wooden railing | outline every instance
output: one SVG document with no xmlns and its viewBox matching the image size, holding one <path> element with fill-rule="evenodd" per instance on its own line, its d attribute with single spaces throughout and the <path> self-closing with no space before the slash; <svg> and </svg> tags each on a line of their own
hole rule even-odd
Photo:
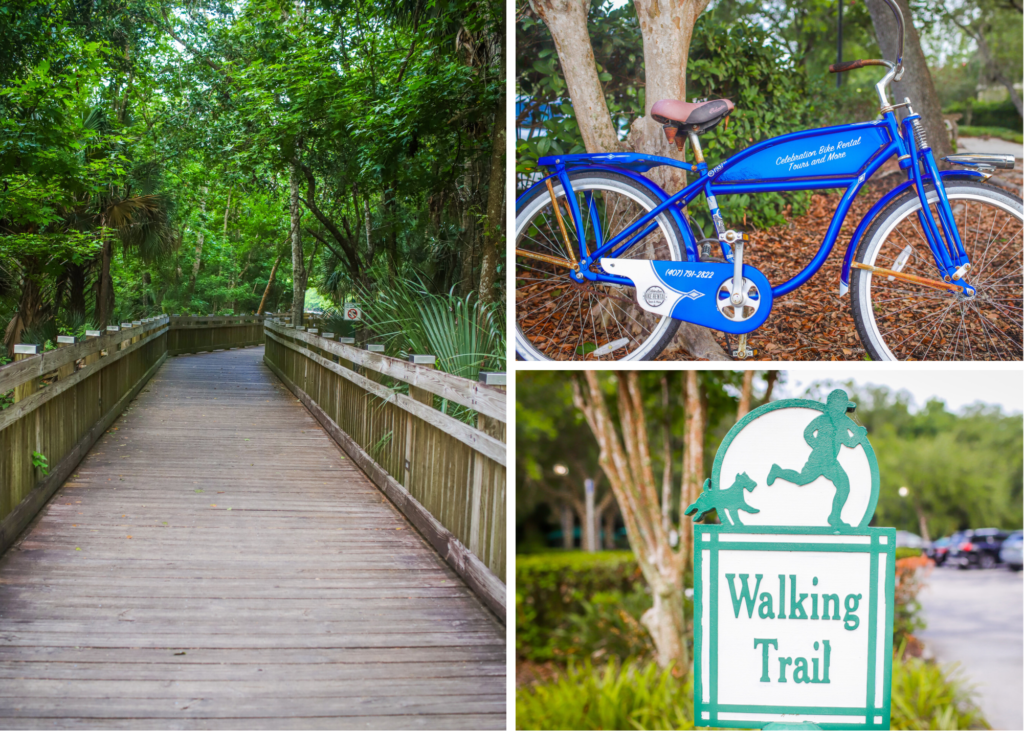
<svg viewBox="0 0 1024 731">
<path fill-rule="evenodd" d="M 258 345 L 263 344 L 263 316 L 181 316 L 175 315 L 171 317 L 168 345 L 169 355 L 175 355 Z"/>
<path fill-rule="evenodd" d="M 0 412 L 0 552 L 5 551 L 75 468 L 91 447 L 162 364 L 167 354 L 168 316 L 162 316 L 108 328 L 106 332 L 90 331 L 86 340 L 77 343 L 72 337 L 60 337 L 60 348 L 39 354 L 35 345 L 16 345 L 15 362 L 0 368 L 0 395 L 13 391 L 14 402 Z"/>
<path fill-rule="evenodd" d="M 332 437 L 393 502 L 499 617 L 505 619 L 506 523 L 506 401 L 503 390 L 434 370 L 431 356 L 411 356 L 409 362 L 380 355 L 381 346 L 370 345 L 365 349 L 270 319 L 265 324 L 266 343 L 265 362 L 316 417 Z M 473 423 L 454 418 L 436 408 L 442 401 L 475 412 Z M 407 384 L 408 394 L 399 392 L 399 382 Z"/>
</svg>

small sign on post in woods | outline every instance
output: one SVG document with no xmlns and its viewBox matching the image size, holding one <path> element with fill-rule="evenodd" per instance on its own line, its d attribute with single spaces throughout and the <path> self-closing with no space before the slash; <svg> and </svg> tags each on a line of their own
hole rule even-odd
<svg viewBox="0 0 1024 731">
<path fill-rule="evenodd" d="M 701 495 L 685 512 L 696 520 L 715 509 L 721 525 L 695 525 L 694 537 L 695 725 L 741 728 L 889 729 L 894 599 L 895 529 L 868 527 L 878 499 L 879 472 L 865 429 L 851 418 L 855 407 L 843 390 L 833 390 L 825 404 L 797 398 L 766 404 L 739 420 L 723 441 Z"/>
<path fill-rule="evenodd" d="M 362 317 L 361 309 L 358 304 L 350 303 L 346 303 L 343 308 L 343 319 L 347 321 L 360 321 Z"/>
</svg>

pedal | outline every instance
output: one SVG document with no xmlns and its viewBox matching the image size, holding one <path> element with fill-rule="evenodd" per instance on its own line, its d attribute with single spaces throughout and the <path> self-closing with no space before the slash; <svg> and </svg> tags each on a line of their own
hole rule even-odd
<svg viewBox="0 0 1024 731">
<path fill-rule="evenodd" d="M 732 357 L 735 359 L 741 360 L 754 357 L 757 355 L 757 350 L 749 347 L 747 344 L 747 336 L 745 333 L 738 336 L 738 341 L 737 348 L 732 350 Z"/>
</svg>

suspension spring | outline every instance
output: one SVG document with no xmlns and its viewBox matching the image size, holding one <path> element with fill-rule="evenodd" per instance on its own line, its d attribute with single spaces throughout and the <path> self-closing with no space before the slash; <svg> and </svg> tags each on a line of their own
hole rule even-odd
<svg viewBox="0 0 1024 731">
<path fill-rule="evenodd" d="M 920 119 L 912 120 L 912 126 L 916 147 L 918 151 L 929 149 L 929 147 L 925 131 Z"/>
</svg>

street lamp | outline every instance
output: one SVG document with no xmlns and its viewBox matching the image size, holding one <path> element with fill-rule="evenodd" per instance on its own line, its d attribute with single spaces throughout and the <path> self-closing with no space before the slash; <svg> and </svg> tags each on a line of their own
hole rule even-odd
<svg viewBox="0 0 1024 731">
<path fill-rule="evenodd" d="M 905 498 L 909 495 L 909 490 L 910 489 L 905 486 L 903 486 L 899 488 L 898 493 L 901 498 Z"/>
<path fill-rule="evenodd" d="M 901 486 L 898 491 L 898 493 L 901 498 L 901 523 L 904 527 L 906 524 L 906 520 L 907 504 L 905 499 L 909 494 L 909 488 L 905 486 Z"/>
<path fill-rule="evenodd" d="M 553 468 L 554 473 L 559 476 L 564 476 L 568 474 L 569 470 L 564 464 L 558 463 Z"/>
</svg>

